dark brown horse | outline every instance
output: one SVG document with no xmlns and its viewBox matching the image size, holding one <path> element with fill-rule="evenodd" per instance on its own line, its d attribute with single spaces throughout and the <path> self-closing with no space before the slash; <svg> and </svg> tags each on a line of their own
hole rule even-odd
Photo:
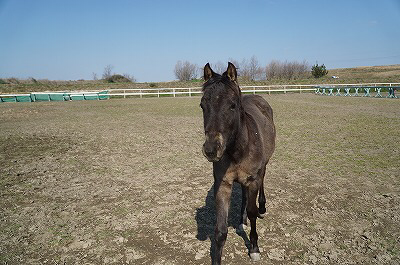
<svg viewBox="0 0 400 265">
<path fill-rule="evenodd" d="M 249 254 L 252 260 L 260 260 L 260 253 L 257 242 L 256 221 L 257 217 L 263 218 L 266 211 L 265 205 L 266 201 L 264 193 L 264 178 L 266 166 L 274 151 L 275 145 L 275 129 L 272 108 L 262 97 L 255 95 L 242 95 L 237 82 L 237 72 L 235 67 L 232 63 L 228 63 L 227 71 L 221 75 L 213 72 L 208 62 L 204 68 L 204 77 L 203 94 L 200 105 L 203 110 L 205 141 L 203 148 L 203 154 L 213 164 L 214 186 L 214 196 L 216 204 L 216 210 L 215 245 L 213 263 L 220 264 L 223 249 L 227 236 L 227 228 L 228 214 L 233 182 L 239 182 L 242 187 L 242 196 L 241 223 L 239 228 L 243 229 L 246 225 L 248 217 L 251 225 Z M 256 205 L 257 195 L 259 207 Z"/>
</svg>

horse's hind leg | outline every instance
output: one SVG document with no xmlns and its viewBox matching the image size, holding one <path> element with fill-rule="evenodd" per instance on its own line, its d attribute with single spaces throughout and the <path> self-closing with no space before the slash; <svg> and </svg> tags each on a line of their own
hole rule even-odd
<svg viewBox="0 0 400 265">
<path fill-rule="evenodd" d="M 253 261 L 257 261 L 260 260 L 260 252 L 258 246 L 258 235 L 256 229 L 256 222 L 258 214 L 258 209 L 256 203 L 256 201 L 260 183 L 257 183 L 257 181 L 253 181 L 248 187 L 247 194 L 247 214 L 250 221 L 251 228 L 250 235 L 250 246 L 249 253 L 250 257 Z"/>
<path fill-rule="evenodd" d="M 265 167 L 263 167 L 260 172 L 261 184 L 259 190 L 258 204 L 259 203 L 258 217 L 262 219 L 263 218 L 264 218 L 266 212 L 265 203 L 266 205 L 266 200 L 264 190 L 264 181 L 265 171 Z"/>
<path fill-rule="evenodd" d="M 237 228 L 241 231 L 244 231 L 247 225 L 247 209 L 246 211 L 247 205 L 247 188 L 243 185 L 241 185 L 242 189 L 242 197 L 241 214 L 239 228 Z"/>
</svg>

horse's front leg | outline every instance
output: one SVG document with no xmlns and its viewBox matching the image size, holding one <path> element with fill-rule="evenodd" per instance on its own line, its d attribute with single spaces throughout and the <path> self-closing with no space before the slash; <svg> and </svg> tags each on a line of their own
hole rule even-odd
<svg viewBox="0 0 400 265">
<path fill-rule="evenodd" d="M 224 181 L 219 182 L 221 183 L 215 183 L 215 187 L 216 189 L 215 193 L 216 209 L 217 221 L 215 229 L 215 256 L 213 260 L 213 264 L 221 264 L 221 260 L 223 248 L 227 237 L 228 230 L 227 226 L 228 222 L 228 215 L 230 200 L 232 189 L 232 184 Z"/>
</svg>

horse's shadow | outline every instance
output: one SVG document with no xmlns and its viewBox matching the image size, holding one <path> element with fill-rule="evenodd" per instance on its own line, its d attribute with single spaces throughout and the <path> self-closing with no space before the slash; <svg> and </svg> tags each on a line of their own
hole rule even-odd
<svg viewBox="0 0 400 265">
<path fill-rule="evenodd" d="M 210 239 L 211 243 L 210 254 L 212 261 L 214 260 L 214 251 L 215 241 L 214 232 L 216 221 L 216 214 L 214 194 L 214 186 L 213 184 L 208 192 L 204 206 L 200 208 L 197 208 L 195 217 L 197 224 L 197 239 L 203 241 Z M 232 191 L 230 207 L 228 218 L 228 227 L 232 227 L 237 228 L 240 224 L 241 212 L 241 208 L 242 192 L 240 184 L 234 183 Z M 250 249 L 250 242 L 248 237 L 245 231 L 241 231 L 236 229 L 236 234 L 240 236 L 244 241 L 244 243 L 248 250 Z"/>
</svg>

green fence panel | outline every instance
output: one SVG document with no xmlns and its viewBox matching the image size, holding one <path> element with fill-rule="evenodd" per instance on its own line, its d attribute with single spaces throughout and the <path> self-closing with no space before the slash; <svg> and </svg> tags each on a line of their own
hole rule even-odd
<svg viewBox="0 0 400 265">
<path fill-rule="evenodd" d="M 16 96 L 16 101 L 19 102 L 31 102 L 32 100 L 30 96 L 22 95 L 24 96 Z"/>
<path fill-rule="evenodd" d="M 98 100 L 99 98 L 98 94 L 84 94 L 85 101 L 86 100 Z"/>
<path fill-rule="evenodd" d="M 63 101 L 65 100 L 64 97 L 65 94 L 58 93 L 56 94 L 49 94 L 50 100 L 53 101 Z"/>
<path fill-rule="evenodd" d="M 49 94 L 33 94 L 35 99 L 34 101 L 50 101 L 50 97 Z"/>
<path fill-rule="evenodd" d="M 71 100 L 84 100 L 85 99 L 83 95 L 70 95 Z"/>
<path fill-rule="evenodd" d="M 1 97 L 1 102 L 17 102 L 16 99 L 16 97 Z"/>
<path fill-rule="evenodd" d="M 71 94 L 65 93 L 63 96 L 65 101 L 67 101 L 71 100 L 70 95 Z"/>
<path fill-rule="evenodd" d="M 100 100 L 107 99 L 108 99 L 111 97 L 107 94 L 109 94 L 109 91 L 107 90 L 105 90 L 98 93 L 98 95 Z"/>
</svg>

